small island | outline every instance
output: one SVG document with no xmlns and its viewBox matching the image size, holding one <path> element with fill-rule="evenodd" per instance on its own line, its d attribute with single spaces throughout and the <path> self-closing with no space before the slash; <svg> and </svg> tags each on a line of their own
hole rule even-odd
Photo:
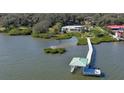
<svg viewBox="0 0 124 93">
<path fill-rule="evenodd" d="M 62 54 L 66 52 L 65 48 L 46 48 L 44 49 L 45 53 L 50 54 Z"/>
</svg>

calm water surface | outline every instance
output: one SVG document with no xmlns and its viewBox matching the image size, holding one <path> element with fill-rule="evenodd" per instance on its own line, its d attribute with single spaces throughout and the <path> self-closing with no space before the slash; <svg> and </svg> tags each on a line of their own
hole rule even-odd
<svg viewBox="0 0 124 93">
<path fill-rule="evenodd" d="M 86 57 L 87 52 L 89 47 L 85 46 L 76 46 L 76 42 L 77 42 L 76 38 L 74 38 L 67 40 L 45 40 L 32 38 L 31 36 L 8 36 L 4 34 L 0 34 L 0 79 L 7 79 L 11 80 L 15 79 L 22 80 L 22 79 L 27 80 L 35 79 L 42 80 L 54 80 L 58 79 L 61 80 L 68 80 L 72 79 L 75 80 L 82 79 L 124 79 L 124 42 L 114 43 L 105 43 L 98 45 L 94 46 L 96 51 L 95 58 L 94 60 L 97 67 L 101 68 L 101 70 L 105 73 L 105 77 L 97 78 L 99 77 L 92 77 L 84 76 L 82 75 L 80 70 L 76 71 L 74 74 L 70 73 L 70 69 L 69 65 L 68 65 L 73 57 Z M 59 54 L 55 55 L 45 54 L 43 50 L 44 48 L 49 47 L 52 45 L 59 45 L 66 47 L 67 52 L 64 54 Z"/>
</svg>

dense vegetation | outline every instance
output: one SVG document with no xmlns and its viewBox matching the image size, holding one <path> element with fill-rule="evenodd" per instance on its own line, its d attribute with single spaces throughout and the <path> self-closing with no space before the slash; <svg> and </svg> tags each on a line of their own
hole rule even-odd
<svg viewBox="0 0 124 93">
<path fill-rule="evenodd" d="M 86 24 L 87 27 L 89 25 L 84 21 L 88 20 L 91 25 L 95 25 L 104 26 L 108 24 L 124 24 L 124 14 L 119 14 L 103 13 L 43 13 L 39 14 L 27 13 L 19 13 L 21 14 L 15 13 L 12 13 L 8 14 L 0 14 L 0 27 L 4 27 L 8 29 L 3 31 L 6 31 L 11 28 L 11 29 L 17 27 L 24 26 L 30 28 L 32 28 L 32 31 L 36 34 L 49 32 L 53 33 L 57 33 L 60 29 L 61 26 L 65 25 L 82 24 Z"/>
<path fill-rule="evenodd" d="M 10 14 L 0 14 L 0 32 L 6 32 L 10 35 L 30 35 L 30 33 L 33 37 L 37 37 L 47 39 L 54 39 L 58 40 L 63 39 L 68 39 L 74 36 L 77 37 L 78 40 L 77 45 L 85 45 L 87 44 L 86 39 L 86 37 L 91 37 L 91 40 L 93 44 L 98 44 L 102 42 L 111 42 L 116 41 L 111 37 L 109 36 L 108 29 L 105 28 L 106 25 L 111 24 L 124 24 L 124 14 L 120 14 L 102 13 L 42 13 L 38 14 L 28 13 L 19 13 L 21 14 L 16 13 L 12 13 Z M 62 26 L 64 26 L 65 25 L 85 25 L 86 29 L 87 27 L 87 32 L 79 33 L 65 33 L 61 34 L 60 31 Z M 88 28 L 92 26 L 93 27 L 89 32 Z"/>
<path fill-rule="evenodd" d="M 31 33 L 31 29 L 26 27 L 17 27 L 19 28 L 15 28 L 9 29 L 11 30 L 7 33 L 10 35 L 30 35 Z"/>
<path fill-rule="evenodd" d="M 78 40 L 77 45 L 87 45 L 87 41 L 86 37 L 90 37 L 91 39 L 92 44 L 98 44 L 104 42 L 115 42 L 116 40 L 112 37 L 110 36 L 108 31 L 103 28 L 97 26 L 93 28 L 92 28 L 90 32 L 81 33 L 81 37 L 78 37 Z"/>
</svg>

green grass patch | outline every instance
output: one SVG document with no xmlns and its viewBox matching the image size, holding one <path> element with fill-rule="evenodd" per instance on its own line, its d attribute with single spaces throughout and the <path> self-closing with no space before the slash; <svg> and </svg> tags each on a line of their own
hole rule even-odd
<svg viewBox="0 0 124 93">
<path fill-rule="evenodd" d="M 43 33 L 34 32 L 33 31 L 32 36 L 38 38 L 51 39 L 61 40 L 65 39 L 69 39 L 73 37 L 74 36 L 78 38 L 81 37 L 81 33 L 77 32 L 67 33 L 60 34 L 62 33 L 55 34 L 57 33 L 49 33 L 51 32 Z"/>
<path fill-rule="evenodd" d="M 77 45 L 87 45 L 87 40 L 84 36 L 84 38 L 77 38 L 78 40 Z"/>
<path fill-rule="evenodd" d="M 79 32 L 73 32 L 69 34 L 73 34 L 71 35 L 74 36 L 78 38 L 79 37 L 81 37 L 81 33 Z"/>
<path fill-rule="evenodd" d="M 67 33 L 63 34 L 59 34 L 55 35 L 56 40 L 68 39 L 72 38 L 73 35 L 71 33 L 69 34 L 70 33 Z"/>
<path fill-rule="evenodd" d="M 37 32 L 34 33 L 33 31 L 32 35 L 33 37 L 47 39 L 56 39 L 57 40 L 68 39 L 72 38 L 72 34 L 54 34 L 56 35 L 49 33 L 35 33 Z"/>
<path fill-rule="evenodd" d="M 102 36 L 104 37 L 99 38 L 101 37 L 96 37 L 91 39 L 92 44 L 98 44 L 104 42 L 113 42 L 117 41 L 110 36 Z"/>
<path fill-rule="evenodd" d="M 93 38 L 91 40 L 92 45 L 93 44 L 97 44 L 101 43 L 101 39 L 97 37 Z"/>
<path fill-rule="evenodd" d="M 33 32 L 32 35 L 32 37 L 39 38 L 48 39 L 50 39 L 54 36 L 52 34 L 48 33 L 43 33 Z"/>
</svg>

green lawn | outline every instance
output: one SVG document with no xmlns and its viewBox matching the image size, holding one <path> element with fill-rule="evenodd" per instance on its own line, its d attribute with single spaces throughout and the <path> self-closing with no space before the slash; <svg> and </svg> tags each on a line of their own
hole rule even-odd
<svg viewBox="0 0 124 93">
<path fill-rule="evenodd" d="M 91 39 L 92 44 L 98 44 L 104 42 L 112 42 L 117 41 L 111 37 L 108 32 L 108 31 L 105 30 L 100 27 L 96 27 L 92 29 L 90 30 L 92 31 L 88 32 L 82 33 L 81 37 L 82 35 L 82 38 L 78 38 L 78 42 L 77 45 L 86 45 L 87 43 L 86 37 L 90 37 Z"/>
</svg>

